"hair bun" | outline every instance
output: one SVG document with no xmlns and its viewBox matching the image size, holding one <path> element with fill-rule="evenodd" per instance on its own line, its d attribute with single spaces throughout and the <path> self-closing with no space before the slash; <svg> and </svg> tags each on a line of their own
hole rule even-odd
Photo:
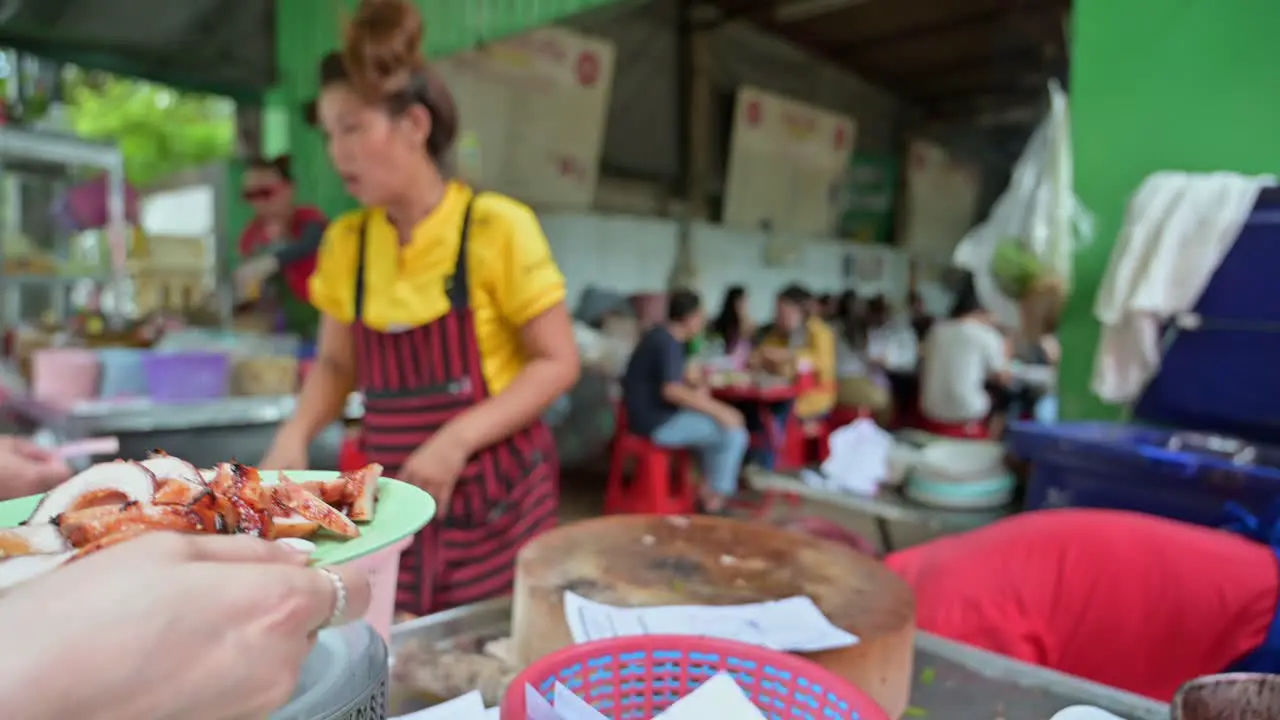
<svg viewBox="0 0 1280 720">
<path fill-rule="evenodd" d="M 408 87 L 414 74 L 427 66 L 421 51 L 423 24 L 419 10 L 408 0 L 362 0 L 347 26 L 343 51 L 343 59 L 350 81 L 357 91 L 371 99 L 385 98 Z"/>
</svg>

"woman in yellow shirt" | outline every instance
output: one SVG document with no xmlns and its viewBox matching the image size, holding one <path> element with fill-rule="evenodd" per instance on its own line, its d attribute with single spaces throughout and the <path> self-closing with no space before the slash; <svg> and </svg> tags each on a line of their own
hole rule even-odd
<svg viewBox="0 0 1280 720">
<path fill-rule="evenodd" d="M 758 352 L 764 364 L 774 369 L 786 368 L 786 374 L 790 374 L 798 363 L 807 363 L 815 374 L 816 385 L 799 396 L 793 409 L 797 416 L 806 420 L 823 417 L 834 407 L 836 396 L 835 390 L 836 346 L 834 333 L 822 318 L 805 310 L 812 295 L 799 286 L 790 286 L 782 291 L 777 298 L 774 323 L 762 338 Z"/>
<path fill-rule="evenodd" d="M 424 487 L 438 500 L 439 521 L 429 524 L 402 558 L 397 604 L 402 611 L 424 614 L 511 592 L 515 552 L 526 540 L 554 524 L 558 508 L 558 463 L 552 435 L 539 419 L 543 411 L 575 383 L 579 367 L 563 279 L 533 212 L 517 201 L 444 179 L 440 164 L 457 134 L 456 109 L 447 88 L 421 57 L 422 21 L 408 0 L 363 0 L 347 29 L 344 49 L 323 59 L 314 117 L 327 136 L 329 154 L 348 189 L 366 208 L 337 218 L 326 232 L 310 284 L 311 300 L 323 314 L 317 360 L 302 389 L 296 416 L 283 426 L 262 465 L 282 469 L 306 467 L 308 442 L 339 415 L 351 389 L 364 392 L 363 444 L 370 459 L 386 466 L 386 474 Z"/>
<path fill-rule="evenodd" d="M 821 317 L 808 312 L 807 307 L 812 297 L 804 288 L 794 285 L 784 289 L 777 297 L 774 323 L 765 332 L 756 351 L 755 364 L 777 373 L 791 375 L 801 363 L 809 364 L 815 376 L 816 385 L 798 396 L 793 405 L 789 403 L 772 408 L 770 420 L 778 426 L 771 436 L 780 437 L 788 414 L 792 412 L 803 421 L 821 419 L 831 411 L 835 404 L 836 343 L 833 331 Z M 769 456 L 762 459 L 767 466 L 771 466 L 773 459 Z"/>
</svg>

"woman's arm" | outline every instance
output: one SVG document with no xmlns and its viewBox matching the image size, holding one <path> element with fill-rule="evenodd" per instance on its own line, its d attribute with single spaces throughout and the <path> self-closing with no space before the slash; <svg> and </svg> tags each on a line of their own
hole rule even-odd
<svg viewBox="0 0 1280 720">
<path fill-rule="evenodd" d="M 354 387 L 355 369 L 354 342 L 350 326 L 327 315 L 322 315 L 318 341 L 317 358 L 303 384 L 295 414 L 281 430 L 281 435 L 307 444 L 325 427 L 342 417 L 348 396 Z"/>
<path fill-rule="evenodd" d="M 988 378 L 997 384 L 1003 386 L 1011 385 L 1012 377 L 1010 363 L 1013 356 L 1013 341 L 991 325 L 991 342 Z"/>
<path fill-rule="evenodd" d="M 550 245 L 533 211 L 512 199 L 485 193 L 476 202 L 478 216 L 488 215 L 489 227 L 503 234 L 492 238 L 491 253 L 482 264 L 481 281 L 491 296 L 506 325 L 518 331 L 526 364 L 507 387 L 457 417 L 442 429 L 471 454 L 502 440 L 537 421 L 548 407 L 575 384 L 579 375 L 579 356 L 571 317 L 565 302 L 565 281 L 551 253 Z"/>
<path fill-rule="evenodd" d="M 472 453 L 501 441 L 537 420 L 550 405 L 576 383 L 580 371 L 578 351 L 574 337 L 570 315 L 564 302 L 559 302 L 525 324 L 521 329 L 520 335 L 528 363 L 504 390 L 470 409 L 448 424 L 442 432 L 449 432 Z"/>
</svg>

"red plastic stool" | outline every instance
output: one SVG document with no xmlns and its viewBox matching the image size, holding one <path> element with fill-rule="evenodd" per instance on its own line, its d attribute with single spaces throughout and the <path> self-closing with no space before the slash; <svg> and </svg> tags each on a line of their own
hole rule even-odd
<svg viewBox="0 0 1280 720">
<path fill-rule="evenodd" d="M 785 423 L 781 447 L 777 450 L 776 463 L 776 469 L 783 472 L 797 470 L 806 466 L 809 462 L 808 439 L 805 434 L 802 421 L 793 414 L 789 414 Z"/>
<path fill-rule="evenodd" d="M 645 437 L 625 432 L 615 437 L 605 495 L 605 512 L 609 514 L 626 513 L 661 514 L 689 514 L 696 510 L 696 496 L 692 480 L 689 455 L 685 451 L 657 446 Z M 626 470 L 629 462 L 634 463 L 634 468 L 628 481 Z"/>
<path fill-rule="evenodd" d="M 628 432 L 626 414 L 620 402 L 615 407 L 616 429 L 611 450 L 610 468 L 606 486 L 604 510 L 606 514 L 688 514 L 696 511 L 696 493 L 693 486 L 689 454 L 684 450 L 665 448 L 656 445 L 647 438 Z M 635 463 L 630 482 L 625 475 L 628 462 Z"/>
<path fill-rule="evenodd" d="M 960 439 L 982 440 L 989 439 L 989 429 L 985 421 L 973 421 L 962 423 L 949 423 L 932 420 L 920 412 L 918 420 L 918 429 L 939 436 Z"/>
</svg>

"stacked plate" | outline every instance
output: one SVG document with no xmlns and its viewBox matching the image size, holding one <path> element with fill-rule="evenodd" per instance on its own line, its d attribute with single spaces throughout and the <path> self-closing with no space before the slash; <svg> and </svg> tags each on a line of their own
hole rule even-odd
<svg viewBox="0 0 1280 720">
<path fill-rule="evenodd" d="M 1016 479 L 1004 465 L 1004 448 L 1000 443 L 981 441 L 941 440 L 926 445 L 920 452 L 907 476 L 905 487 L 906 496 L 922 504 L 947 509 L 986 509 L 1000 507 L 1011 502 L 1016 486 Z"/>
</svg>

